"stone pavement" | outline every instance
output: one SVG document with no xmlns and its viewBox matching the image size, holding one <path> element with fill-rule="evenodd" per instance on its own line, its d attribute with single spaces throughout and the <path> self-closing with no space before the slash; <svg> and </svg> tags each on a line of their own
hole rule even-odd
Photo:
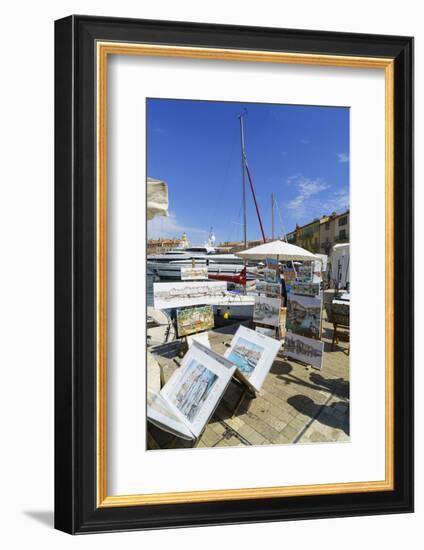
<svg viewBox="0 0 424 550">
<path fill-rule="evenodd" d="M 236 415 L 232 417 L 234 409 L 242 389 L 238 383 L 232 381 L 198 442 L 194 444 L 175 437 L 149 424 L 147 438 L 147 445 L 149 449 L 196 447 L 216 447 L 349 441 L 349 357 L 347 353 L 348 342 L 341 342 L 331 352 L 332 325 L 323 320 L 324 359 L 321 371 L 284 358 L 281 351 L 274 362 L 260 392 L 256 398 L 245 397 Z M 239 324 L 210 331 L 209 336 L 212 349 L 219 353 L 224 353 L 227 348 L 225 344 L 230 341 Z M 168 376 L 177 366 L 172 358 L 157 355 L 156 358 Z"/>
</svg>

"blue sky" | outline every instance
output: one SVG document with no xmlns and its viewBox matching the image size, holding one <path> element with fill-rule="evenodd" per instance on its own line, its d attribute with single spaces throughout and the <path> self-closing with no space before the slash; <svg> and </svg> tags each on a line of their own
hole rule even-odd
<svg viewBox="0 0 424 550">
<path fill-rule="evenodd" d="M 349 109 L 342 107 L 328 107 L 151 99 L 147 100 L 147 176 L 167 181 L 169 189 L 169 218 L 157 217 L 147 224 L 149 238 L 168 237 L 180 237 L 185 229 L 191 244 L 204 244 L 211 226 L 218 242 L 239 240 L 243 238 L 241 159 L 238 113 L 245 112 L 245 130 L 246 152 L 266 235 L 271 237 L 271 192 L 275 194 L 277 206 L 275 213 L 275 234 L 281 235 L 315 218 L 333 211 L 340 212 L 349 207 Z M 247 226 L 249 239 L 260 238 L 260 230 L 249 185 L 247 187 Z"/>
</svg>

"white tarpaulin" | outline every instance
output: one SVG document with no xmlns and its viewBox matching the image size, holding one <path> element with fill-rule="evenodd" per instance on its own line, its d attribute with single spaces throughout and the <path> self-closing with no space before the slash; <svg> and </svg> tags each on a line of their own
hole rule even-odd
<svg viewBox="0 0 424 550">
<path fill-rule="evenodd" d="M 315 255 L 308 251 L 302 248 L 280 240 L 276 240 L 236 253 L 236 256 L 249 260 L 263 260 L 267 258 L 272 258 L 281 261 L 308 261 L 318 259 Z"/>
<path fill-rule="evenodd" d="M 163 181 L 147 177 L 147 219 L 150 220 L 156 215 L 168 216 L 168 185 Z"/>
</svg>

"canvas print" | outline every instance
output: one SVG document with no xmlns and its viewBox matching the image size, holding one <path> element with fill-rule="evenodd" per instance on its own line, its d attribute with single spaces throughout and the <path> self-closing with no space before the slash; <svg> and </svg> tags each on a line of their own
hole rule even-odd
<svg viewBox="0 0 424 550">
<path fill-rule="evenodd" d="M 320 283 L 303 283 L 294 281 L 291 286 L 291 291 L 293 294 L 309 296 L 318 296 L 320 293 Z"/>
<path fill-rule="evenodd" d="M 203 280 L 208 279 L 208 271 L 207 267 L 180 267 L 181 277 L 181 281 L 190 280 Z"/>
<path fill-rule="evenodd" d="M 321 319 L 322 301 L 320 297 L 316 297 L 302 296 L 291 293 L 288 295 L 287 308 L 286 327 L 288 331 L 311 338 L 319 339 L 321 332 Z"/>
<path fill-rule="evenodd" d="M 154 438 L 153 433 L 162 441 L 163 434 L 170 434 L 179 439 L 196 442 L 219 403 L 236 369 L 234 364 L 195 339 L 185 355 L 179 367 L 164 385 L 158 394 L 149 392 L 147 402 L 147 418 L 151 425 L 159 429 L 158 436 L 151 427 L 147 440 Z M 154 448 L 158 448 L 155 444 Z"/>
<path fill-rule="evenodd" d="M 313 278 L 313 266 L 311 262 L 303 262 L 297 266 L 296 269 L 296 281 L 303 283 L 305 283 L 312 282 Z"/>
<path fill-rule="evenodd" d="M 253 371 L 257 365 L 260 358 L 265 349 L 255 343 L 240 337 L 232 347 L 231 353 L 226 357 L 231 361 L 239 368 L 242 373 L 248 377 Z"/>
<path fill-rule="evenodd" d="M 146 169 L 139 186 L 145 188 L 146 218 L 138 221 L 145 230 L 145 271 L 139 279 L 141 288 L 145 288 L 146 310 L 138 314 L 150 359 L 149 368 L 140 360 L 141 379 L 161 397 L 161 411 L 149 405 L 145 424 L 147 451 L 168 451 L 170 468 L 175 449 L 202 458 L 201 448 L 217 454 L 229 447 L 312 444 L 349 441 L 350 371 L 350 301 L 356 299 L 350 279 L 350 107 L 335 105 L 327 106 L 209 100 L 192 97 L 173 99 L 150 97 L 145 101 L 142 133 L 146 139 Z M 333 319 L 343 319 L 336 332 Z M 337 303 L 345 304 L 343 313 L 337 310 Z M 256 253 L 265 243 L 267 252 Z"/>
<path fill-rule="evenodd" d="M 318 369 L 322 369 L 323 353 L 324 343 L 310 338 L 306 338 L 297 334 L 290 333 L 286 333 L 284 344 L 284 353 L 288 356 L 313 366 Z"/>
<path fill-rule="evenodd" d="M 264 271 L 264 277 L 265 281 L 272 283 L 280 282 L 280 268 L 278 260 L 273 258 L 266 258 L 265 262 L 266 268 Z"/>
<path fill-rule="evenodd" d="M 177 330 L 179 337 L 185 336 L 210 329 L 214 327 L 214 320 L 213 309 L 210 305 L 208 306 L 196 307 L 177 310 Z"/>
<path fill-rule="evenodd" d="M 263 327 L 258 325 L 258 326 L 255 327 L 256 332 L 272 337 L 274 337 L 276 336 L 276 332 L 275 328 L 271 328 Z"/>
<path fill-rule="evenodd" d="M 279 273 L 277 270 L 267 267 L 263 270 L 264 281 L 268 283 L 278 283 L 280 279 L 279 278 Z"/>
<path fill-rule="evenodd" d="M 194 282 L 153 283 L 153 289 L 154 305 L 155 309 L 170 309 L 185 306 L 216 303 L 221 299 L 225 298 L 227 286 L 225 282 L 217 281 L 192 281 Z"/>
<path fill-rule="evenodd" d="M 254 330 L 242 325 L 237 330 L 231 342 L 229 350 L 225 353 L 225 357 L 237 367 L 235 376 L 255 394 L 260 392 L 281 346 L 281 342 L 274 338 Z"/>
<path fill-rule="evenodd" d="M 209 394 L 214 384 L 217 380 L 217 375 L 193 359 L 190 363 L 183 380 L 180 389 L 173 400 L 178 409 L 188 420 L 193 421 L 198 413 Z"/>
<path fill-rule="evenodd" d="M 282 271 L 285 285 L 286 289 L 286 292 L 290 292 L 292 288 L 292 286 L 296 279 L 296 272 L 293 265 L 293 261 L 291 265 L 284 264 L 282 268 Z"/>
<path fill-rule="evenodd" d="M 260 294 L 264 294 L 266 296 L 272 298 L 281 298 L 281 283 L 272 283 L 264 281 L 256 280 L 256 292 Z"/>
<path fill-rule="evenodd" d="M 279 322 L 281 302 L 281 298 L 270 298 L 263 296 L 255 296 L 255 301 L 253 313 L 253 320 L 259 323 L 272 326 L 278 326 Z"/>
</svg>

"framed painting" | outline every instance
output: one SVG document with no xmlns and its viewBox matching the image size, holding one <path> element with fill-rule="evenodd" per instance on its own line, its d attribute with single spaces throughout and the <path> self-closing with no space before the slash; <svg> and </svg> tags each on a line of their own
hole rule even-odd
<svg viewBox="0 0 424 550">
<path fill-rule="evenodd" d="M 413 511 L 413 115 L 413 38 L 405 37 L 78 16 L 71 16 L 55 22 L 55 527 L 69 534 L 407 512 Z M 181 307 L 195 306 L 190 323 L 202 323 L 200 339 L 190 343 L 181 330 Z M 272 350 L 256 392 L 237 375 L 241 368 L 251 376 L 265 350 Z M 260 296 L 267 283 L 270 261 L 274 267 L 272 298 Z M 320 263 L 319 278 L 313 273 L 311 261 Z M 251 335 L 235 343 L 235 333 Z M 208 323 L 198 316 L 208 311 Z M 346 313 L 333 317 L 337 307 Z"/>
</svg>

